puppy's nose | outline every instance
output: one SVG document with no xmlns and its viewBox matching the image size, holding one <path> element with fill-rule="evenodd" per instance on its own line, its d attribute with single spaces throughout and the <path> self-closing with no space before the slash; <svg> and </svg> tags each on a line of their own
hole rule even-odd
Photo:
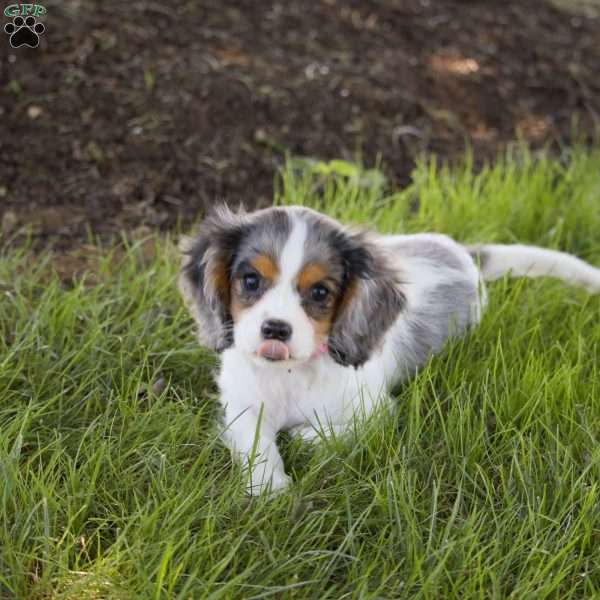
<svg viewBox="0 0 600 600">
<path fill-rule="evenodd" d="M 264 322 L 261 328 L 261 332 L 264 339 L 275 339 L 284 342 L 288 341 L 292 334 L 292 328 L 290 324 L 281 320 L 271 319 Z"/>
</svg>

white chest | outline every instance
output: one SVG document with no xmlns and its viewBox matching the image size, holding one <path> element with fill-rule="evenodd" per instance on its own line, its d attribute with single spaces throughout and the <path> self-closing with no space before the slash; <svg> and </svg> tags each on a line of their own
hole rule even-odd
<svg viewBox="0 0 600 600">
<path fill-rule="evenodd" d="M 225 405 L 228 418 L 249 409 L 263 411 L 263 418 L 276 430 L 283 430 L 303 424 L 321 425 L 346 422 L 350 417 L 357 401 L 371 403 L 377 399 L 369 397 L 379 392 L 380 382 L 373 382 L 368 370 L 339 366 L 326 354 L 312 361 L 299 364 L 290 363 L 285 366 L 278 363 L 272 365 L 258 362 L 233 348 L 223 352 L 221 369 L 218 381 L 221 392 L 221 402 Z"/>
</svg>

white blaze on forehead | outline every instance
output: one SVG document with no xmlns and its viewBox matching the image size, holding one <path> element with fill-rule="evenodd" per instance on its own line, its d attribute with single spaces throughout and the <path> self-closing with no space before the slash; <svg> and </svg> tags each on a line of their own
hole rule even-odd
<svg viewBox="0 0 600 600">
<path fill-rule="evenodd" d="M 282 282 L 288 283 L 297 276 L 304 263 L 305 249 L 305 244 L 307 236 L 307 226 L 305 222 L 297 218 L 292 218 L 292 229 L 290 235 L 283 248 L 280 258 L 280 278 Z"/>
</svg>

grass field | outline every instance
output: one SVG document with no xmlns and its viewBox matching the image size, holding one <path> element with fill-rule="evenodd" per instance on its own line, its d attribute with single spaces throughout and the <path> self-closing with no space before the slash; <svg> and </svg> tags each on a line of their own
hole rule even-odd
<svg viewBox="0 0 600 600">
<path fill-rule="evenodd" d="M 498 282 L 490 286 L 490 304 L 481 326 L 466 339 L 454 343 L 393 397 L 390 407 L 343 437 L 311 447 L 282 436 L 282 450 L 295 486 L 275 499 L 245 499 L 241 475 L 220 443 L 214 385 L 210 381 L 217 358 L 198 347 L 173 283 L 178 266 L 173 240 L 161 238 L 154 258 L 144 261 L 140 242 L 123 251 L 102 251 L 94 273 L 66 286 L 51 272 L 52 256 L 5 248 L 0 259 L 0 598 L 144 599 L 159 598 L 600 598 L 600 299 L 550 280 Z M 520 241 L 569 250 L 600 265 L 600 152 L 574 150 L 558 161 L 517 152 L 475 176 L 469 164 L 454 170 L 421 164 L 409 189 L 391 194 L 378 171 L 361 171 L 343 163 L 291 162 L 282 179 L 277 202 L 310 204 L 350 222 L 366 223 L 386 231 L 436 230 L 466 241 Z"/>
</svg>

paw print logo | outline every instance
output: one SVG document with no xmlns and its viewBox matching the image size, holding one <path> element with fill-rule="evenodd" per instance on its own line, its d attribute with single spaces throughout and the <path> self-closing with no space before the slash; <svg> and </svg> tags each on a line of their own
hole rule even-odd
<svg viewBox="0 0 600 600">
<path fill-rule="evenodd" d="M 35 17 L 29 16 L 25 19 L 20 16 L 15 16 L 12 23 L 7 23 L 4 28 L 5 32 L 10 35 L 10 44 L 14 49 L 24 45 L 35 49 L 39 44 L 39 36 L 44 33 L 45 29 L 44 25 L 40 22 L 36 21 Z"/>
</svg>

